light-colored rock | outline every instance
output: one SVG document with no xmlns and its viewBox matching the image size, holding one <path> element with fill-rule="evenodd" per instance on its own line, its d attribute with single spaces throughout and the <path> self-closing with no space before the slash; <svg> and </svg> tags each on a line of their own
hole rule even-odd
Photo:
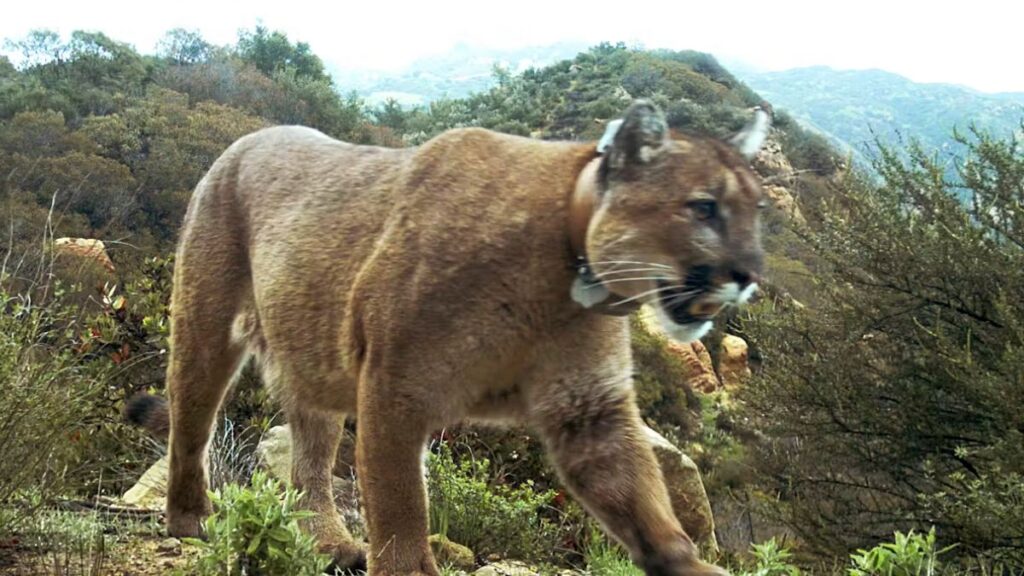
<svg viewBox="0 0 1024 576">
<path fill-rule="evenodd" d="M 523 562 L 507 560 L 486 565 L 472 573 L 474 576 L 540 576 L 540 571 L 536 568 L 532 567 Z"/>
<path fill-rule="evenodd" d="M 704 344 L 700 340 L 689 343 L 683 343 L 669 342 L 668 346 L 682 361 L 686 367 L 686 376 L 691 388 L 699 392 L 710 393 L 720 388 L 721 384 L 714 370 L 711 356 Z"/>
<path fill-rule="evenodd" d="M 654 430 L 644 426 L 644 435 L 653 448 L 663 474 L 675 514 L 686 532 L 706 557 L 713 557 L 718 555 L 718 547 L 714 529 L 714 521 L 711 507 L 697 465 L 678 448 Z"/>
<path fill-rule="evenodd" d="M 781 144 L 773 133 L 766 141 L 752 163 L 758 174 L 784 185 L 792 185 L 795 180 L 795 172 L 789 160 L 783 152 Z"/>
<path fill-rule="evenodd" d="M 98 264 L 109 273 L 115 273 L 115 268 L 105 248 L 105 244 L 99 240 L 93 239 L 73 238 L 65 237 L 54 240 L 54 248 L 57 256 L 68 256 L 80 259 L 84 261 L 92 261 Z"/>
<path fill-rule="evenodd" d="M 694 390 L 706 393 L 712 392 L 721 387 L 721 383 L 713 367 L 712 360 L 708 351 L 703 343 L 699 341 L 688 343 L 677 343 L 667 336 L 654 314 L 646 305 L 641 311 L 640 317 L 645 329 L 650 333 L 663 336 L 666 340 L 666 348 L 676 356 L 683 364 L 686 370 L 685 375 L 689 386 Z"/>
<path fill-rule="evenodd" d="M 804 225 L 806 221 L 795 199 L 789 189 L 784 186 L 770 184 L 763 187 L 765 193 L 771 201 L 773 207 L 781 212 L 793 221 Z"/>
<path fill-rule="evenodd" d="M 272 427 L 264 433 L 257 446 L 256 453 L 260 466 L 275 478 L 289 484 L 291 483 L 292 450 L 292 437 L 289 425 Z"/>
<path fill-rule="evenodd" d="M 803 224 L 805 219 L 791 191 L 797 180 L 797 173 L 782 150 L 781 143 L 773 136 L 769 137 L 753 162 L 756 172 L 763 177 L 764 192 L 771 201 L 773 207 L 795 222 Z"/>
<path fill-rule="evenodd" d="M 623 102 L 632 102 L 634 99 L 632 95 L 621 85 L 614 90 L 612 94 L 612 98 L 617 99 Z"/>
<path fill-rule="evenodd" d="M 173 537 L 169 537 L 158 543 L 156 549 L 158 553 L 163 556 L 178 556 L 182 554 L 182 545 L 181 541 Z"/>
<path fill-rule="evenodd" d="M 163 509 L 165 505 L 167 480 L 168 476 L 168 457 L 166 456 L 159 460 L 146 470 L 134 486 L 127 491 L 121 498 L 122 503 L 148 509 Z"/>
<path fill-rule="evenodd" d="M 475 569 L 475 556 L 472 550 L 465 546 L 451 541 L 439 534 L 429 536 L 428 541 L 435 559 L 439 565 L 453 567 L 458 570 L 469 571 Z"/>
<path fill-rule="evenodd" d="M 291 482 L 292 442 L 292 437 L 289 424 L 272 427 L 265 432 L 256 449 L 260 464 L 271 474 L 276 478 L 286 482 Z M 346 430 L 343 435 L 333 470 L 335 477 L 348 478 L 354 476 L 355 448 L 355 439 L 353 434 Z"/>
<path fill-rule="evenodd" d="M 719 362 L 719 377 L 727 390 L 735 389 L 743 384 L 751 375 L 751 370 L 749 366 L 749 348 L 747 344 L 742 338 L 732 335 L 725 335 L 722 340 Z"/>
</svg>

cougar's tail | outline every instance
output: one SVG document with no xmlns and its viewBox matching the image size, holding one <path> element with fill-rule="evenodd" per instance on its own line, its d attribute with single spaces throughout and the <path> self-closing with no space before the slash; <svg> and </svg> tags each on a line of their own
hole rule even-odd
<svg viewBox="0 0 1024 576">
<path fill-rule="evenodd" d="M 124 416 L 125 420 L 146 430 L 155 437 L 161 440 L 166 440 L 169 435 L 170 428 L 169 407 L 167 401 L 161 397 L 144 393 L 140 393 L 131 398 L 127 403 L 124 410 Z"/>
</svg>

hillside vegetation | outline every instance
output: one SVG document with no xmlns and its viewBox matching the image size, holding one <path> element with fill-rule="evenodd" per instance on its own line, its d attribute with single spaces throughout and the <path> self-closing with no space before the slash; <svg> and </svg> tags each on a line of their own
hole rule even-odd
<svg viewBox="0 0 1024 576">
<path fill-rule="evenodd" d="M 862 178 L 825 141 L 779 113 L 770 143 L 775 157 L 755 162 L 767 182 L 793 195 L 764 213 L 770 268 L 760 302 L 727 320 L 727 330 L 749 340 L 754 376 L 738 389 L 703 394 L 690 386 L 672 347 L 634 321 L 638 396 L 646 421 L 694 455 L 722 526 L 750 532 L 721 559 L 757 574 L 793 574 L 792 560 L 813 572 L 862 574 L 1015 573 L 1024 567 L 1024 151 L 1017 141 L 980 132 L 963 136 L 959 155 L 937 158 L 927 144 L 877 149 L 876 179 Z M 451 127 L 475 126 L 544 139 L 592 139 L 635 98 L 649 98 L 663 109 L 673 130 L 724 137 L 739 129 L 762 98 L 704 53 L 635 50 L 605 43 L 552 65 L 513 73 L 500 69 L 487 91 L 409 109 L 392 100 L 371 107 L 333 80 L 307 45 L 261 27 L 243 32 L 234 46 L 218 47 L 185 30 L 171 31 L 152 56 L 96 32 L 76 32 L 68 40 L 43 31 L 8 44 L 20 66 L 0 56 L 0 194 L 7 239 L 0 272 L 0 572 L 6 551 L 45 555 L 71 547 L 49 540 L 54 506 L 120 494 L 156 456 L 149 441 L 119 421 L 124 400 L 138 391 L 162 392 L 173 246 L 191 189 L 218 155 L 237 137 L 264 126 L 297 122 L 352 142 L 397 147 L 418 144 Z M 436 437 L 431 468 L 447 480 L 431 485 L 445 535 L 449 519 L 466 524 L 449 532 L 524 559 L 609 573 L 629 573 L 623 560 L 566 497 L 529 434 L 459 429 Z M 242 376 L 216 445 L 217 482 L 247 482 L 252 470 L 252 439 L 278 420 L 278 407 L 250 373 Z M 53 239 L 63 236 L 104 239 L 116 273 L 56 258 Z M 103 567 L 121 561 L 130 533 L 91 526 L 85 551 Z M 877 554 L 858 563 L 847 555 L 912 530 L 920 538 L 897 540 L 902 568 L 870 568 Z M 777 536 L 748 556 L 747 544 Z M 720 333 L 708 338 L 708 349 L 717 356 Z M 95 541 L 113 546 L 97 560 Z M 468 512 L 459 498 L 482 504 Z M 500 522 L 473 512 L 500 513 Z M 784 538 L 796 557 L 777 546 Z"/>
</svg>

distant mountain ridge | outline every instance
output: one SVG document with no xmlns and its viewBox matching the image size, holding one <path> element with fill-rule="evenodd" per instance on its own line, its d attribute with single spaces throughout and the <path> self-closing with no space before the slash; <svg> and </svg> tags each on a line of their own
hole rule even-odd
<svg viewBox="0 0 1024 576">
<path fill-rule="evenodd" d="M 1024 116 L 1024 93 L 984 93 L 960 85 L 918 83 L 897 74 L 878 69 L 856 70 L 836 70 L 822 65 L 775 72 L 757 72 L 736 64 L 727 67 L 733 74 L 777 108 L 784 110 L 806 126 L 823 134 L 839 147 L 862 159 L 876 136 L 886 143 L 915 137 L 929 149 L 954 151 L 956 147 L 951 136 L 954 127 L 965 130 L 972 124 L 1001 136 L 1017 131 Z M 514 74 L 529 68 L 538 68 L 572 58 L 588 49 L 586 43 L 566 43 L 509 50 L 485 49 L 460 43 L 446 53 L 418 60 L 399 72 L 341 69 L 327 65 L 337 86 L 343 92 L 355 91 L 372 106 L 393 98 L 404 106 L 424 105 L 442 98 L 459 98 L 489 90 L 496 82 L 493 72 L 496 64 Z"/>
<path fill-rule="evenodd" d="M 465 44 L 458 44 L 446 53 L 420 59 L 398 72 L 341 69 L 327 65 L 341 91 L 356 91 L 371 104 L 378 104 L 390 98 L 404 105 L 422 105 L 441 98 L 458 98 L 490 89 L 495 83 L 493 72 L 495 64 L 514 74 L 530 68 L 539 68 L 564 59 L 571 59 L 590 46 L 585 43 L 564 42 L 555 44 L 510 50 L 485 49 Z"/>
<path fill-rule="evenodd" d="M 928 149 L 953 150 L 952 129 L 966 130 L 972 124 L 1002 136 L 1018 131 L 1024 118 L 1024 93 L 983 93 L 964 86 L 945 84 L 917 83 L 897 74 L 877 69 L 859 70 L 837 70 L 822 66 L 761 73 L 738 68 L 735 73 L 744 82 L 777 107 L 785 110 L 798 119 L 861 154 L 876 136 L 890 143 L 900 138 L 918 138 Z"/>
</svg>

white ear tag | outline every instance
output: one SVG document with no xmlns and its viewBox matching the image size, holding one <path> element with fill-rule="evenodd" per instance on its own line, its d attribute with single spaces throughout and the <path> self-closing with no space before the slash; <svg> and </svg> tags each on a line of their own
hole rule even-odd
<svg viewBox="0 0 1024 576">
<path fill-rule="evenodd" d="M 573 300 L 588 309 L 604 301 L 610 296 L 610 292 L 604 284 L 598 282 L 594 283 L 586 281 L 583 277 L 578 275 L 573 282 L 571 289 L 571 296 Z"/>
<path fill-rule="evenodd" d="M 617 133 L 621 127 L 623 121 L 621 118 L 608 122 L 604 133 L 598 143 L 596 149 L 597 153 L 604 154 L 611 146 Z"/>
</svg>

